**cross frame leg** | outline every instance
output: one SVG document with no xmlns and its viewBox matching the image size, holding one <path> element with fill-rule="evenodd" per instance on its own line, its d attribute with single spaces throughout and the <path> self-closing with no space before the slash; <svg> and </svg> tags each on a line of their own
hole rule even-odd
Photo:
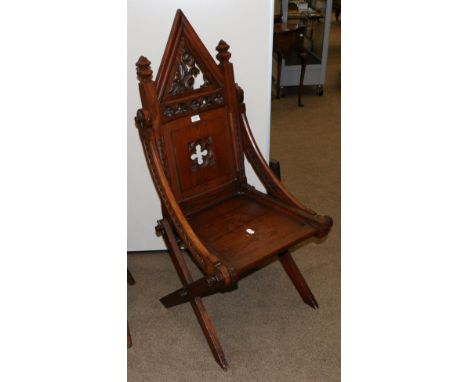
<svg viewBox="0 0 468 382">
<path fill-rule="evenodd" d="M 316 299 L 302 275 L 295 262 L 288 250 L 286 250 L 278 256 L 281 263 L 284 269 L 288 275 L 296 289 L 299 293 L 304 302 L 312 307 L 312 308 L 317 309 L 319 308 L 318 303 Z M 281 171 L 280 164 L 277 160 L 270 159 L 269 167 L 270 167 L 278 179 L 281 180 Z"/>
<path fill-rule="evenodd" d="M 214 274 L 214 276 L 204 277 L 181 288 L 167 295 L 160 299 L 161 303 L 167 308 L 192 301 L 195 297 L 206 297 L 206 296 L 227 290 L 224 286 L 222 276 Z"/>
<path fill-rule="evenodd" d="M 280 255 L 279 254 L 279 259 L 284 269 L 288 275 L 299 294 L 304 302 L 312 307 L 312 308 L 317 309 L 319 308 L 318 302 L 310 289 L 308 285 L 297 266 L 289 251 L 286 251 Z"/>
<path fill-rule="evenodd" d="M 200 297 L 196 296 L 191 299 L 190 302 L 196 316 L 215 359 L 222 369 L 227 370 L 228 366 L 223 350 L 207 311 Z M 163 238 L 165 242 L 177 273 L 184 287 L 186 287 L 194 283 L 182 253 L 179 248 L 174 234 L 170 225 L 167 220 L 163 219 L 160 223 L 163 229 Z"/>
</svg>

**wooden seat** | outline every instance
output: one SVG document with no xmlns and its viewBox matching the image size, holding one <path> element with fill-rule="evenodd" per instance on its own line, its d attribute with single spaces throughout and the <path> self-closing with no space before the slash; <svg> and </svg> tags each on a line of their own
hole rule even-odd
<svg viewBox="0 0 468 382">
<path fill-rule="evenodd" d="M 202 300 L 204 296 L 236 289 L 240 280 L 278 258 L 304 302 L 316 309 L 319 305 L 287 249 L 311 237 L 324 237 L 332 225 L 331 217 L 319 215 L 305 206 L 289 193 L 271 170 L 257 147 L 247 119 L 242 88 L 235 83 L 228 43 L 221 40 L 216 48 L 218 65 L 213 59 L 182 12 L 178 9 L 157 76 L 154 81 L 149 59 L 142 56 L 137 63 L 137 74 L 142 105 L 135 118 L 148 166 L 162 205 L 163 218 L 158 221 L 155 232 L 163 238 L 183 287 L 159 299 L 166 308 L 185 303 L 190 303 L 204 333 L 215 359 L 224 370 L 228 367 L 224 353 Z M 249 161 L 258 177 L 267 190 L 266 194 L 258 191 L 247 182 L 244 165 L 245 158 Z M 193 281 L 182 252 L 186 251 L 204 275 L 199 279 Z"/>
<path fill-rule="evenodd" d="M 188 220 L 197 235 L 205 244 L 208 249 L 219 255 L 221 259 L 233 266 L 240 275 L 247 273 L 272 256 L 276 255 L 296 244 L 315 235 L 316 229 L 308 224 L 306 219 L 266 199 L 244 194 L 235 196 L 198 213 L 191 216 Z"/>
</svg>

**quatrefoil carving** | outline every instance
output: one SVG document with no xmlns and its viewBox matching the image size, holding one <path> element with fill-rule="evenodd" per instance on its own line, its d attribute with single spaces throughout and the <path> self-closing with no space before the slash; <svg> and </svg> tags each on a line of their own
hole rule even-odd
<svg viewBox="0 0 468 382">
<path fill-rule="evenodd" d="M 201 149 L 201 145 L 199 144 L 198 143 L 195 147 L 195 153 L 191 155 L 191 160 L 196 160 L 198 165 L 202 165 L 204 161 L 203 157 L 208 155 L 208 151 L 206 149 L 202 150 Z"/>
<path fill-rule="evenodd" d="M 194 141 L 189 144 L 189 151 L 190 159 L 192 162 L 192 171 L 195 171 L 205 167 L 213 165 L 215 163 L 212 148 L 212 140 L 211 136 L 205 138 Z"/>
</svg>

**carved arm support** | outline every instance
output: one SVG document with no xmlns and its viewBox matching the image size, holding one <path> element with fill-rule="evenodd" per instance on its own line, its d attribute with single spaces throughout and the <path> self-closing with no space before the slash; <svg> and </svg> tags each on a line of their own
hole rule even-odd
<svg viewBox="0 0 468 382">
<path fill-rule="evenodd" d="M 218 280 L 222 279 L 223 286 L 230 287 L 237 282 L 237 278 L 234 269 L 224 262 L 223 262 L 214 254 L 209 251 L 198 238 L 185 217 L 176 200 L 164 171 L 163 165 L 158 154 L 154 129 L 151 128 L 152 125 L 149 112 L 141 109 L 137 112 L 135 120 L 138 129 L 148 165 L 155 186 L 162 202 L 169 216 L 169 218 L 176 232 L 185 245 L 191 255 L 206 275 L 213 276 Z"/>
<path fill-rule="evenodd" d="M 332 219 L 328 216 L 323 215 L 319 215 L 314 211 L 308 208 L 286 189 L 279 179 L 274 174 L 263 157 L 256 143 L 249 125 L 245 111 L 245 105 L 243 102 L 243 92 L 241 88 L 237 87 L 240 104 L 240 121 L 242 133 L 244 153 L 251 164 L 255 172 L 271 196 L 281 202 L 293 208 L 298 211 L 310 221 L 318 230 L 317 237 L 322 237 L 327 234 L 333 223 Z"/>
</svg>

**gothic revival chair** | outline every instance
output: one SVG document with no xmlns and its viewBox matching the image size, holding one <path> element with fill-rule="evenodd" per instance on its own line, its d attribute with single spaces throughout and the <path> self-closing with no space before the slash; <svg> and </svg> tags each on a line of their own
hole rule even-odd
<svg viewBox="0 0 468 382">
<path fill-rule="evenodd" d="M 224 370 L 228 366 L 220 343 L 202 301 L 202 297 L 235 289 L 240 280 L 278 258 L 304 302 L 317 309 L 319 305 L 287 249 L 309 238 L 326 236 L 332 224 L 332 220 L 307 208 L 285 189 L 281 182 L 274 175 L 257 147 L 247 120 L 242 88 L 234 82 L 233 66 L 230 62 L 229 44 L 221 40 L 216 48 L 219 65 L 213 59 L 182 12 L 178 9 L 157 76 L 153 79 L 150 60 L 142 56 L 136 64 L 142 105 L 135 119 L 150 172 L 162 204 L 163 217 L 156 226 L 156 233 L 163 237 L 183 287 L 160 299 L 166 308 L 187 302 L 191 304 L 216 360 Z M 249 161 L 268 192 L 264 194 L 247 183 L 244 167 L 244 156 Z M 204 276 L 194 282 L 184 260 L 183 250 L 187 251 Z"/>
</svg>

